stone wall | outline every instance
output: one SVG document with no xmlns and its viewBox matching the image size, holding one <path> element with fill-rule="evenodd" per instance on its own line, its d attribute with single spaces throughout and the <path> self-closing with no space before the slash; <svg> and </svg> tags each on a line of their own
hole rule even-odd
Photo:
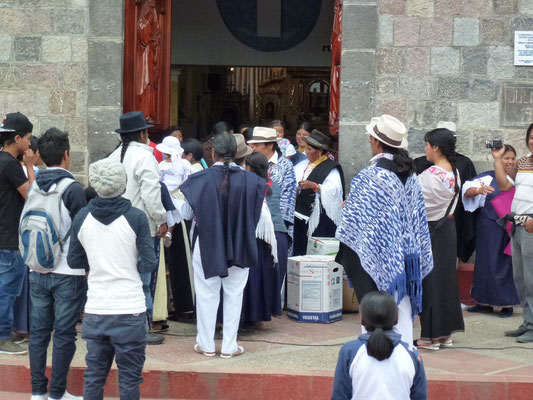
<svg viewBox="0 0 533 400">
<path fill-rule="evenodd" d="M 100 142 L 113 149 L 117 139 L 101 138 L 102 133 L 117 125 L 121 109 L 122 88 L 121 83 L 122 70 L 123 2 L 118 0 L 0 0 L 0 114 L 19 111 L 27 115 L 34 125 L 34 135 L 38 136 L 50 127 L 54 126 L 67 131 L 71 140 L 72 162 L 71 169 L 82 182 L 86 182 L 86 169 L 89 153 L 101 153 Z M 108 121 L 114 117 L 113 125 Z"/>
<path fill-rule="evenodd" d="M 439 120 L 456 121 L 458 137 L 457 145 L 458 151 L 471 157 L 480 171 L 490 168 L 491 158 L 484 145 L 485 139 L 501 139 L 517 148 L 519 155 L 525 155 L 525 129 L 533 120 L 533 89 L 530 83 L 533 76 L 533 67 L 514 67 L 513 62 L 514 30 L 533 30 L 533 0 L 399 0 L 357 1 L 345 0 L 344 7 L 341 112 L 341 158 L 350 176 L 367 164 L 370 152 L 363 126 L 374 115 L 389 113 L 401 119 L 409 128 L 409 149 L 413 156 L 423 154 L 425 132 L 435 127 Z"/>
</svg>

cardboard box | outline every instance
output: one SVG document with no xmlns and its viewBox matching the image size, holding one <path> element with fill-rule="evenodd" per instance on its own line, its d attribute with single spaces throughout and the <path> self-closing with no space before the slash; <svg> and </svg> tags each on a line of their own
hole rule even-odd
<svg viewBox="0 0 533 400">
<path fill-rule="evenodd" d="M 354 289 L 350 286 L 350 282 L 347 276 L 345 274 L 343 277 L 343 311 L 352 312 L 359 312 L 359 305 Z"/>
<path fill-rule="evenodd" d="M 307 255 L 330 255 L 334 256 L 338 253 L 339 249 L 339 242 L 336 238 L 314 237 L 309 237 L 308 240 L 307 251 Z"/>
<path fill-rule="evenodd" d="M 288 263 L 287 286 L 287 298 L 288 318 L 302 322 L 309 322 L 330 323 L 342 319 L 342 266 L 334 261 L 334 256 L 320 255 L 305 255 L 307 256 L 290 257 Z"/>
</svg>

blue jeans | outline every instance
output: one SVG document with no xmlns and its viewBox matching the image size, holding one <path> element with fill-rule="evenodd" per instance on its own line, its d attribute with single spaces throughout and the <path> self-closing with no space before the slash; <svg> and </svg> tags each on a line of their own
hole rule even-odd
<svg viewBox="0 0 533 400">
<path fill-rule="evenodd" d="M 46 394 L 48 390 L 48 380 L 45 374 L 48 346 L 53 332 L 52 367 L 49 393 L 52 398 L 61 398 L 66 390 L 69 368 L 76 350 L 76 325 L 79 320 L 84 302 L 87 288 L 85 276 L 76 276 L 52 273 L 42 274 L 35 272 L 30 272 L 30 293 L 32 304 L 30 331 L 29 353 L 31 373 L 32 391 L 34 395 Z"/>
<path fill-rule="evenodd" d="M 140 399 L 140 385 L 143 381 L 142 372 L 145 360 L 146 334 L 147 319 L 145 313 L 138 314 L 101 315 L 93 314 L 85 314 L 83 321 L 82 337 L 87 343 L 87 351 L 86 360 L 87 368 L 84 375 L 84 400 L 102 400 L 104 396 L 104 387 L 114 356 L 118 369 L 120 398 L 131 400 Z"/>
<path fill-rule="evenodd" d="M 0 250 L 0 339 L 7 339 L 11 338 L 13 321 L 13 307 L 16 297 L 20 295 L 24 278 L 27 268 L 18 250 Z"/>
</svg>

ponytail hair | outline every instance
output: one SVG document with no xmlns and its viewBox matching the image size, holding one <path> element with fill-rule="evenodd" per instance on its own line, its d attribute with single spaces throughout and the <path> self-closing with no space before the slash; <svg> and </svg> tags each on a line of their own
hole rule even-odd
<svg viewBox="0 0 533 400">
<path fill-rule="evenodd" d="M 226 132 L 217 134 L 214 138 L 213 149 L 218 160 L 223 159 L 224 163 L 224 178 L 221 185 L 220 190 L 223 197 L 227 197 L 229 193 L 230 184 L 229 175 L 229 165 L 230 161 L 235 159 L 237 148 L 237 144 L 235 139 L 233 135 Z"/>
<path fill-rule="evenodd" d="M 438 146 L 442 154 L 447 160 L 451 164 L 456 184 L 455 185 L 455 194 L 460 190 L 460 186 L 458 181 L 457 166 L 456 140 L 455 136 L 453 132 L 447 129 L 443 128 L 438 128 L 433 130 L 426 133 L 425 137 L 425 141 L 429 143 L 432 146 Z"/>
<path fill-rule="evenodd" d="M 120 162 L 123 163 L 124 158 L 130 142 L 140 142 L 141 135 L 142 131 L 136 131 L 138 132 L 133 132 L 121 134 L 121 138 L 122 144 Z"/>
<path fill-rule="evenodd" d="M 404 149 L 396 148 L 389 146 L 382 142 L 383 153 L 389 153 L 393 155 L 393 162 L 398 169 L 398 175 L 402 177 L 408 177 L 412 175 L 415 171 L 415 167 L 413 159 L 409 156 L 408 152 Z"/>
<path fill-rule="evenodd" d="M 268 171 L 268 161 L 262 153 L 256 152 L 247 156 L 246 161 L 247 166 L 250 167 L 251 171 L 252 172 L 269 182 Z M 267 185 L 266 192 L 266 196 L 271 196 L 272 192 L 271 186 Z"/>
<path fill-rule="evenodd" d="M 366 329 L 371 335 L 368 341 L 367 348 L 367 354 L 379 361 L 382 361 L 389 358 L 394 350 L 394 345 L 391 339 L 385 332 L 393 329 L 398 320 L 398 309 L 395 301 L 391 295 L 383 291 L 375 291 L 369 293 L 363 297 L 360 307 L 361 311 L 361 319 Z"/>
</svg>

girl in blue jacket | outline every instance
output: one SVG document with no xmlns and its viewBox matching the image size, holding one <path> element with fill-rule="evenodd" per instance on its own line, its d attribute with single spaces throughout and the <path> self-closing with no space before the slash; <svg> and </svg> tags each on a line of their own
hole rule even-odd
<svg viewBox="0 0 533 400">
<path fill-rule="evenodd" d="M 400 340 L 400 335 L 392 331 L 394 326 L 398 321 L 398 309 L 395 301 L 391 295 L 382 291 L 374 291 L 364 296 L 360 305 L 361 323 L 366 329 L 368 333 L 360 335 L 358 339 L 344 344 L 340 351 L 334 379 L 332 400 L 364 399 L 395 400 L 407 399 L 418 400 L 427 400 L 427 385 L 425 373 L 421 358 L 416 350 Z"/>
</svg>

